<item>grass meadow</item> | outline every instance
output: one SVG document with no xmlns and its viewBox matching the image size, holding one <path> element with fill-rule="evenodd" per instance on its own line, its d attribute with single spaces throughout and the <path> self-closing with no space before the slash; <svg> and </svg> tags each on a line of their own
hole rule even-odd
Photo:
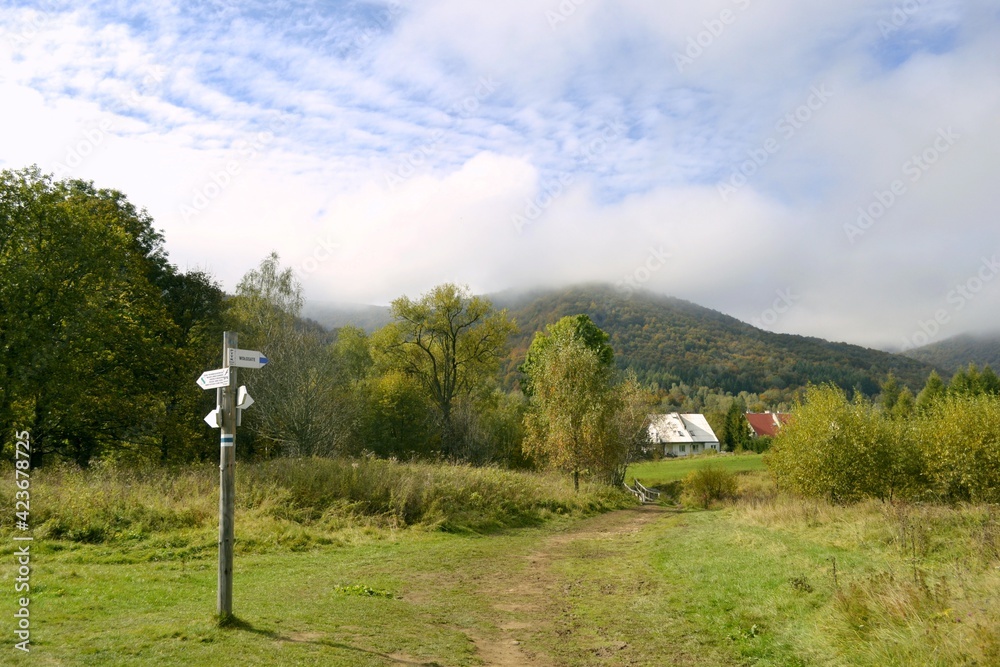
<svg viewBox="0 0 1000 667">
<path fill-rule="evenodd" d="M 680 458 L 666 458 L 656 461 L 647 461 L 634 464 L 628 468 L 625 481 L 630 484 L 636 479 L 649 488 L 681 481 L 691 473 L 709 466 L 735 474 L 766 470 L 761 454 L 739 454 L 737 455 L 703 455 Z"/>
<path fill-rule="evenodd" d="M 0 636 L 7 637 L 0 664 L 78 665 L 457 665 L 772 665 L 777 666 L 1000 665 L 1000 509 L 990 505 L 943 506 L 872 502 L 841 506 L 781 495 L 753 455 L 640 464 L 629 472 L 647 484 L 684 478 L 694 465 L 727 464 L 740 471 L 738 498 L 708 508 L 646 507 L 640 514 L 626 493 L 586 484 L 577 495 L 568 476 L 381 461 L 290 460 L 238 466 L 233 627 L 219 628 L 214 616 L 217 568 L 218 472 L 215 466 L 143 470 L 51 468 L 32 472 L 31 656 L 14 655 L 13 620 L 0 621 Z M 10 519 L 5 517 L 0 542 L 0 574 L 8 585 L 3 605 L 13 610 L 15 562 Z"/>
</svg>

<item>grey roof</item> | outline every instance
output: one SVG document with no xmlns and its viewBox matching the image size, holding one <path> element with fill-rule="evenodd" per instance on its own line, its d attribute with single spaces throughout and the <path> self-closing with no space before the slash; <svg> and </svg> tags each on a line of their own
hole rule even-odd
<svg viewBox="0 0 1000 667">
<path fill-rule="evenodd" d="M 650 442 L 658 444 L 685 443 L 718 443 L 719 440 L 703 415 L 694 413 L 685 414 L 675 413 L 670 413 L 659 415 L 648 415 Z"/>
</svg>

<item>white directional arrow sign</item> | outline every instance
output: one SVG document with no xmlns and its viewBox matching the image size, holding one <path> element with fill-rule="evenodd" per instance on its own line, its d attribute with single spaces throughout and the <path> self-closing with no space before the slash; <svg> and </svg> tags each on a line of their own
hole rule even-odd
<svg viewBox="0 0 1000 667">
<path fill-rule="evenodd" d="M 229 351 L 229 365 L 236 367 L 251 368 L 258 369 L 268 363 L 268 359 L 258 351 L 231 348 Z"/>
<path fill-rule="evenodd" d="M 237 393 L 237 397 L 236 406 L 237 410 L 236 417 L 236 425 L 241 426 L 241 419 L 243 410 L 247 409 L 254 403 L 254 399 L 249 394 L 245 386 L 240 386 Z"/>
<path fill-rule="evenodd" d="M 197 384 L 204 389 L 210 389 L 222 387 L 229 385 L 230 381 L 230 368 L 223 368 L 204 372 L 197 380 Z"/>
<path fill-rule="evenodd" d="M 212 410 L 209 414 L 205 416 L 204 420 L 210 427 L 217 428 L 221 427 L 222 420 L 221 415 L 218 408 Z"/>
<path fill-rule="evenodd" d="M 242 410 L 250 407 L 254 402 L 254 400 L 248 393 L 245 386 L 240 386 L 238 391 L 236 407 Z"/>
</svg>

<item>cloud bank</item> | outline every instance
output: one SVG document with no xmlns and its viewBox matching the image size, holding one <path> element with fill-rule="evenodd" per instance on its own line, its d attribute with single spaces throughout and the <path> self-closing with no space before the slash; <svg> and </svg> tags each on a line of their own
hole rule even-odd
<svg viewBox="0 0 1000 667">
<path fill-rule="evenodd" d="M 996 330 L 1000 291 L 1000 235 L 994 191 L 1000 170 L 1000 9 L 985 0 L 854 0 L 817 6 L 789 0 L 719 0 L 697 3 L 663 0 L 521 0 L 483 5 L 444 0 L 386 3 L 201 3 L 13 3 L 0 8 L 0 95 L 0 168 L 37 165 L 61 177 L 80 177 L 121 190 L 153 215 L 176 264 L 210 269 L 228 289 L 273 248 L 299 271 L 308 299 L 384 303 L 403 293 L 414 296 L 445 280 L 482 291 L 598 280 L 680 296 L 773 330 L 881 346 L 912 346 L 967 331 Z"/>
</svg>

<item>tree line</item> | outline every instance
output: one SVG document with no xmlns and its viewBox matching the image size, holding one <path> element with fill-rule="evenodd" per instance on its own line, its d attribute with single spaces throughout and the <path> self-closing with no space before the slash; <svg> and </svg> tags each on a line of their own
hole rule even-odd
<svg viewBox="0 0 1000 667">
<path fill-rule="evenodd" d="M 204 371 L 218 366 L 223 330 L 239 331 L 241 347 L 262 350 L 270 361 L 263 369 L 239 375 L 257 402 L 243 416 L 237 447 L 238 458 L 259 459 L 287 456 L 374 456 L 407 459 L 437 459 L 514 467 L 549 466 L 618 483 L 638 445 L 649 397 L 632 378 L 617 371 L 607 335 L 585 316 L 568 317 L 538 333 L 519 376 L 527 391 L 503 386 L 500 370 L 517 327 L 506 311 L 454 284 L 439 285 L 415 300 L 403 295 L 392 303 L 392 323 L 370 334 L 351 326 L 331 332 L 301 316 L 303 288 L 275 253 L 247 272 L 230 295 L 205 271 L 180 271 L 169 262 L 162 237 L 147 212 L 136 208 L 122 193 L 78 180 L 58 181 L 34 168 L 0 171 L 0 433 L 8 450 L 15 430 L 31 430 L 35 465 L 64 459 L 85 467 L 95 460 L 152 461 L 169 464 L 216 459 L 219 435 L 201 420 L 214 407 L 215 393 L 202 391 L 193 381 Z"/>
</svg>

